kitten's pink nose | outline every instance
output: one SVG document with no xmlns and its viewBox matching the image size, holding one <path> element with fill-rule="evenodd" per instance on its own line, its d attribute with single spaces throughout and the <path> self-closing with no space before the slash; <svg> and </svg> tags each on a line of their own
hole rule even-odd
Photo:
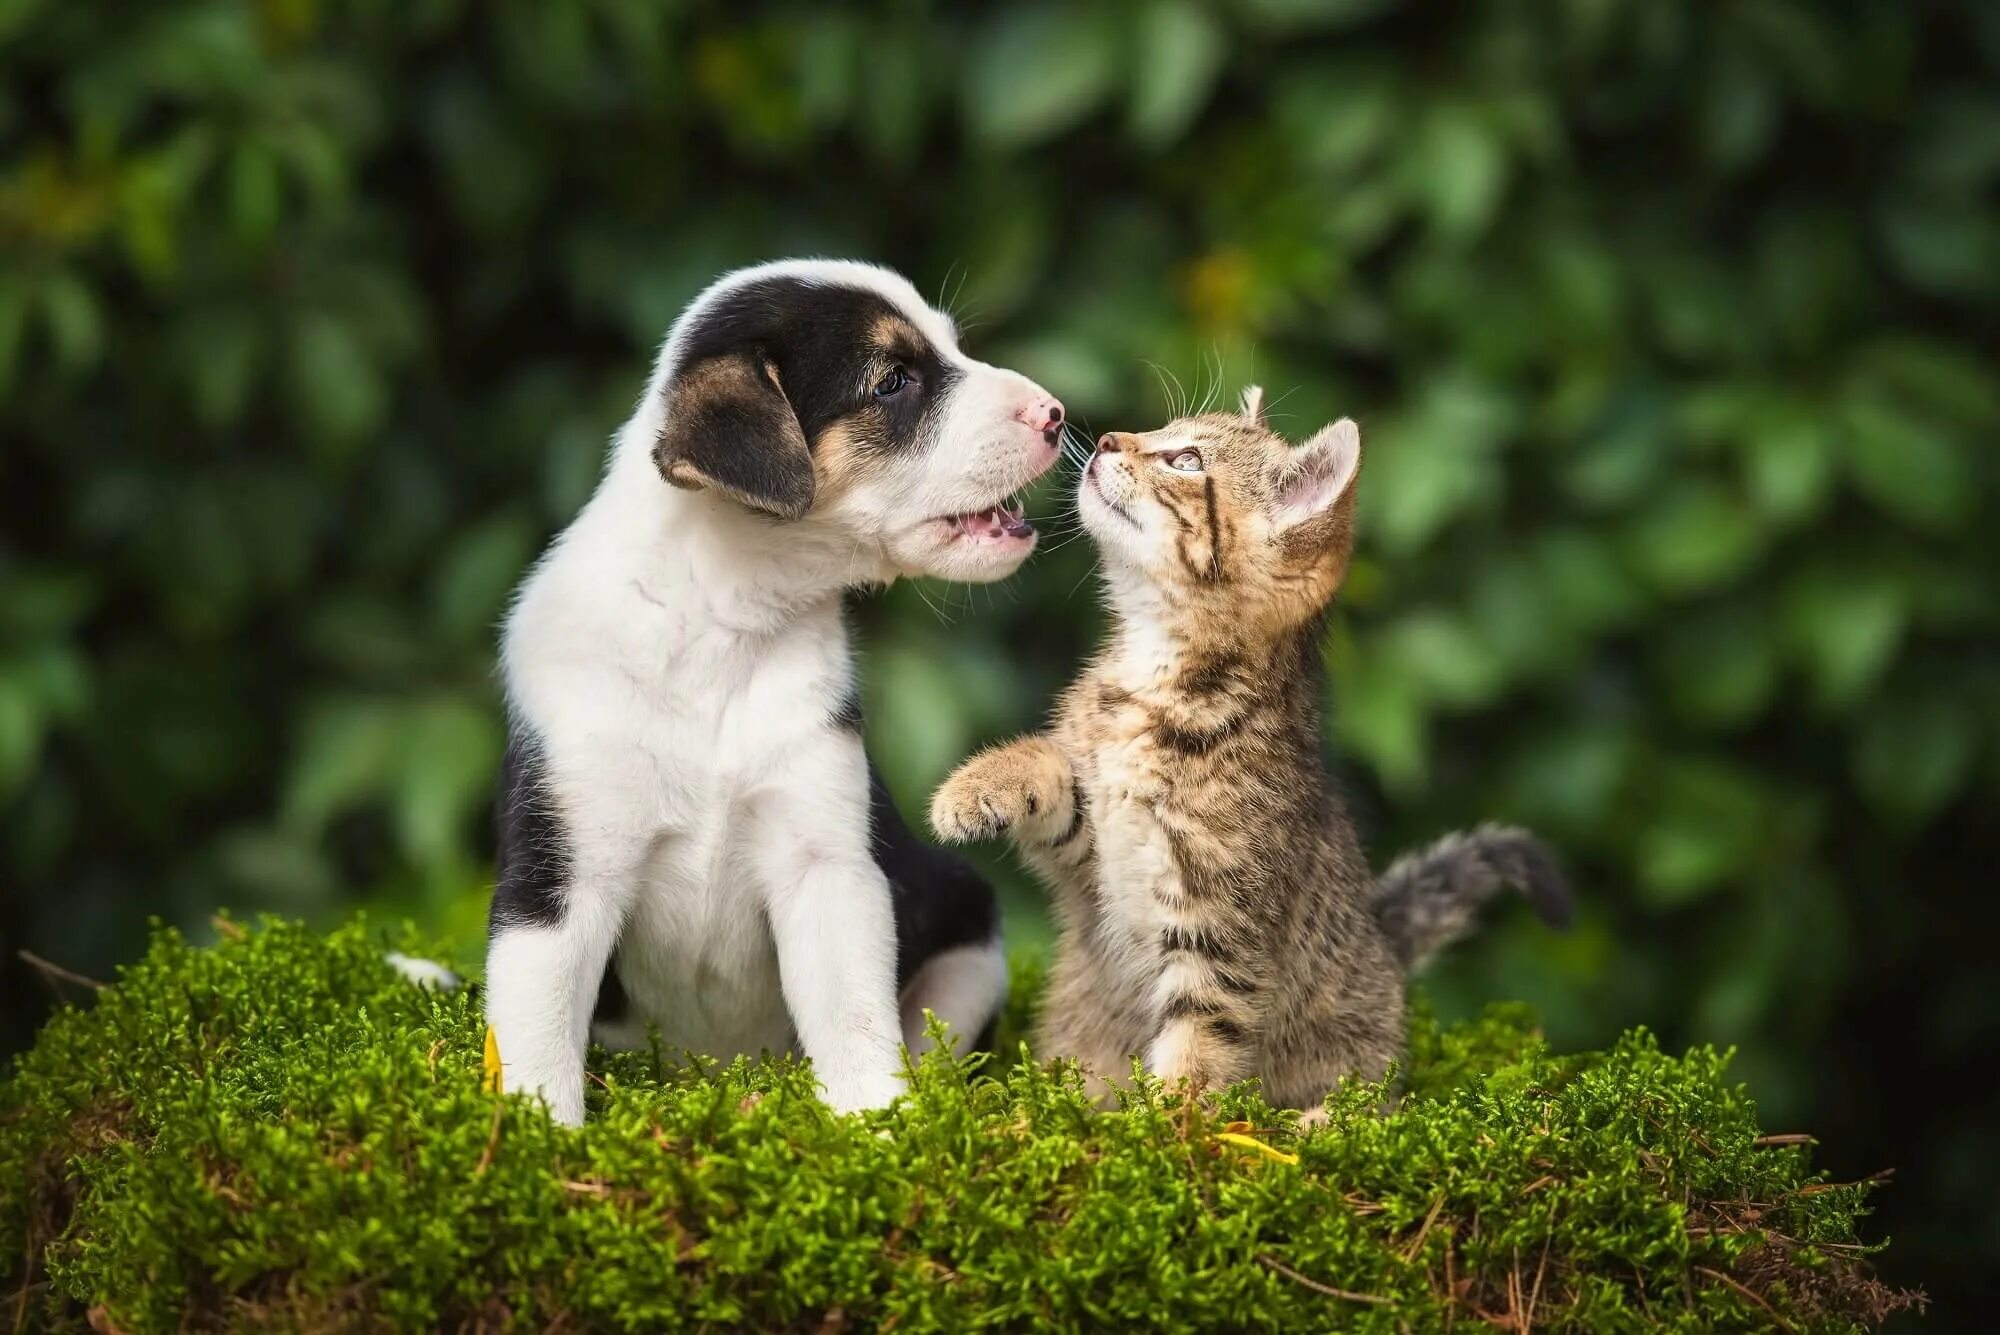
<svg viewBox="0 0 2000 1335">
<path fill-rule="evenodd" d="M 1033 398 L 1016 413 L 1017 418 L 1053 443 L 1064 419 L 1064 409 L 1059 401 L 1044 393 Z"/>
<path fill-rule="evenodd" d="M 1136 449 L 1140 443 L 1136 435 L 1124 432 L 1111 432 L 1101 436 L 1097 443 L 1098 451 L 1108 453 L 1116 453 Z"/>
</svg>

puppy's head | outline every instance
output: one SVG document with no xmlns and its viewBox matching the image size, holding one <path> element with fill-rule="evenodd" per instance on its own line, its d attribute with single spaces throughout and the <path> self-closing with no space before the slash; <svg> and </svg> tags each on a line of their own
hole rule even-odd
<svg viewBox="0 0 2000 1335">
<path fill-rule="evenodd" d="M 1025 560 L 1037 538 L 1014 497 L 1057 458 L 1063 408 L 1027 377 L 967 357 L 958 347 L 953 325 L 898 275 L 867 264 L 786 260 L 727 275 L 695 300 L 670 332 L 655 383 L 664 414 L 651 457 L 665 480 L 770 519 L 824 531 L 880 556 L 882 576 L 922 574 L 975 583 L 1005 578 Z"/>
</svg>

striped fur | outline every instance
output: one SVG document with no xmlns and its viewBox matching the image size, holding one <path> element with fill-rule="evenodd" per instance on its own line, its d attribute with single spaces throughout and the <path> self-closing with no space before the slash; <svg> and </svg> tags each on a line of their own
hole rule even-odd
<svg viewBox="0 0 2000 1335">
<path fill-rule="evenodd" d="M 1128 1073 L 1135 1055 L 1158 1076 L 1202 1088 L 1256 1075 L 1274 1104 L 1312 1108 L 1346 1075 L 1380 1078 L 1403 1050 L 1405 967 L 1460 929 L 1490 890 L 1477 878 L 1439 875 L 1471 868 L 1465 857 L 1408 862 L 1380 893 L 1322 758 L 1320 628 L 1351 555 L 1359 432 L 1343 421 L 1294 450 L 1251 413 L 1182 419 L 1153 434 L 1106 436 L 1083 482 L 1079 510 L 1103 551 L 1113 626 L 1107 644 L 1063 695 L 1048 729 L 974 755 L 934 795 L 932 825 L 947 840 L 1007 837 L 1050 889 L 1059 935 L 1036 1050 L 1077 1059 L 1102 1093 Z"/>
</svg>

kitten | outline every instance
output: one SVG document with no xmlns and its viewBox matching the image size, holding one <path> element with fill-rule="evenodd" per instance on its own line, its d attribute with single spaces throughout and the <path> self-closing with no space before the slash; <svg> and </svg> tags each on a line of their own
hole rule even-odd
<svg viewBox="0 0 2000 1335">
<path fill-rule="evenodd" d="M 1343 418 L 1294 450 L 1266 426 L 1254 386 L 1241 414 L 1184 417 L 1153 433 L 1105 435 L 1079 483 L 1079 515 L 1101 549 L 1114 627 L 1104 648 L 1063 696 L 1050 729 L 986 751 L 965 762 L 935 794 L 930 818 L 939 836 L 960 842 L 1006 834 L 1051 889 L 1059 937 L 1035 1048 L 1040 1056 L 1077 1058 L 1101 1095 L 1138 1054 L 1154 1074 L 1201 1088 L 1256 1076 L 1273 1105 L 1315 1109 L 1344 1076 L 1379 1079 L 1403 1051 L 1405 974 L 1470 927 L 1477 906 L 1508 884 L 1522 888 L 1547 921 L 1567 922 L 1569 895 L 1545 849 L 1526 833 L 1489 825 L 1400 860 L 1377 882 L 1322 760 L 1322 619 L 1349 566 L 1361 445 L 1356 424 Z"/>
</svg>

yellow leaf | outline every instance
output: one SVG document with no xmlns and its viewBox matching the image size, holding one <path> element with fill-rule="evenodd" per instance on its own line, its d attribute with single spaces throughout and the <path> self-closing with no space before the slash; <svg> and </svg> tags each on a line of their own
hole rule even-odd
<svg viewBox="0 0 2000 1335">
<path fill-rule="evenodd" d="M 1245 1149 L 1254 1151 L 1274 1160 L 1292 1165 L 1298 1165 L 1299 1156 L 1278 1150 L 1250 1136 L 1230 1131 L 1215 1133 L 1214 1139 Z"/>
<path fill-rule="evenodd" d="M 485 1030 L 483 1060 L 482 1091 L 497 1094 L 502 1093 L 502 1065 L 496 1035 L 490 1026 Z"/>
</svg>

